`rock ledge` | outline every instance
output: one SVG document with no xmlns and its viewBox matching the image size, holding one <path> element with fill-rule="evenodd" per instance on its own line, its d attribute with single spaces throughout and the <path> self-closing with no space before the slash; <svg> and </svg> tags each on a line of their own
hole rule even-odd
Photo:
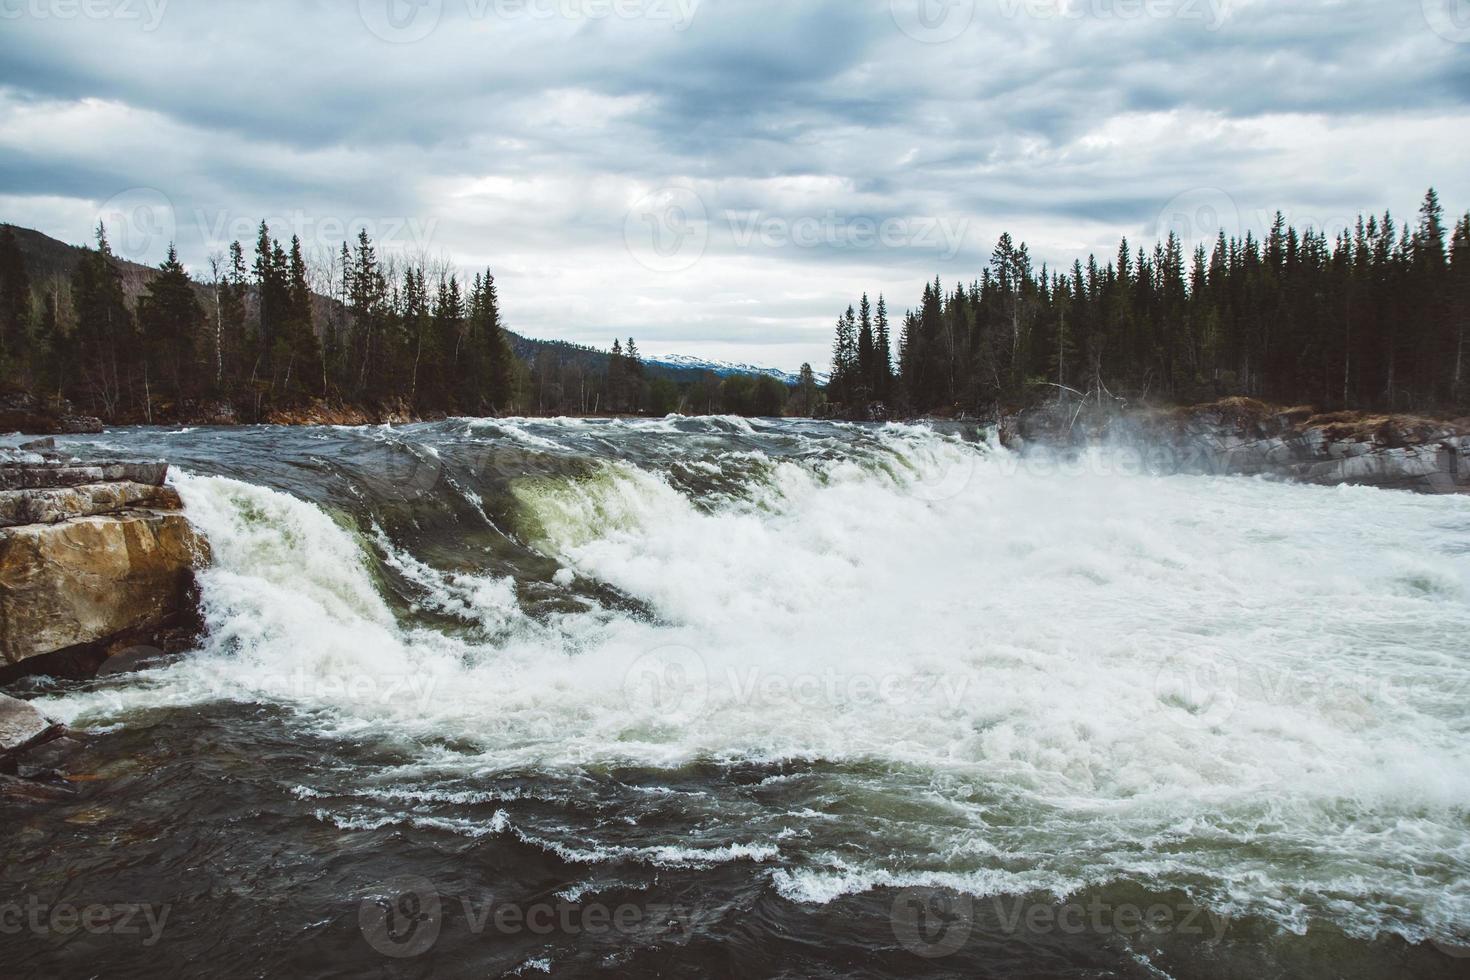
<svg viewBox="0 0 1470 980">
<path fill-rule="evenodd" d="M 87 676 L 110 655 L 141 644 L 166 649 L 187 645 L 199 627 L 194 571 L 209 561 L 208 544 L 185 518 L 177 491 L 163 485 L 168 465 L 160 462 L 84 463 L 64 457 L 48 439 L 13 450 L 0 450 L 0 683 L 31 672 Z"/>
</svg>

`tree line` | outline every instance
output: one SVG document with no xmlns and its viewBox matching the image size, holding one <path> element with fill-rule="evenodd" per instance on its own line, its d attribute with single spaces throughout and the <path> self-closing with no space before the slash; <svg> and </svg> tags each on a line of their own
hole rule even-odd
<svg viewBox="0 0 1470 980">
<path fill-rule="evenodd" d="M 780 415 L 787 406 L 789 390 L 776 379 L 650 376 L 633 338 L 614 340 L 610 353 L 572 344 L 521 340 L 504 328 L 495 279 L 489 269 L 465 281 L 448 264 L 381 256 L 365 230 L 326 261 L 309 262 L 298 238 L 282 244 L 263 221 L 250 252 L 238 242 L 209 259 L 208 278 L 192 278 L 171 246 L 166 259 L 141 285 L 125 282 L 125 270 L 99 224 L 93 246 L 83 247 L 69 277 L 34 283 L 11 226 L 0 229 L 0 385 L 118 423 L 237 417 L 244 422 L 278 417 L 312 404 L 365 409 L 374 414 L 421 418 L 445 415 L 654 413 L 685 412 Z M 818 403 L 813 383 L 794 405 Z"/>
<path fill-rule="evenodd" d="M 1035 268 L 1027 247 L 1003 233 L 979 279 L 947 289 L 938 278 L 926 285 L 918 307 L 903 316 L 894 359 L 887 355 L 887 308 L 882 296 L 872 317 L 866 297 L 838 319 L 830 395 L 844 415 L 992 412 L 1001 404 L 1025 404 L 1047 391 L 1173 402 L 1200 402 L 1233 395 L 1335 408 L 1462 413 L 1470 402 L 1466 341 L 1470 326 L 1470 212 L 1448 228 L 1435 190 L 1429 190 L 1414 222 L 1399 225 L 1390 213 L 1365 218 L 1330 241 L 1322 230 L 1292 228 L 1278 212 L 1266 238 L 1219 236 L 1187 256 L 1174 233 L 1148 251 L 1122 240 L 1115 257 L 1101 265 L 1094 255 L 1064 271 Z"/>
<path fill-rule="evenodd" d="M 389 274 L 364 230 L 353 248 L 343 242 L 328 298 L 314 294 L 298 237 L 283 246 L 262 222 L 250 259 L 239 241 L 211 260 L 208 280 L 194 281 L 173 248 L 130 305 L 121 266 L 99 224 L 95 247 L 84 246 L 65 289 L 55 283 L 36 294 L 12 229 L 0 230 L 0 368 L 7 385 L 69 402 L 108 421 L 148 421 L 183 418 L 209 404 L 226 403 L 251 418 L 321 400 L 338 404 L 394 407 L 409 413 L 459 412 L 492 413 L 512 405 L 515 391 L 515 361 L 502 326 L 494 277 L 487 271 L 463 285 L 455 272 L 433 276 L 421 265 L 405 264 Z"/>
</svg>

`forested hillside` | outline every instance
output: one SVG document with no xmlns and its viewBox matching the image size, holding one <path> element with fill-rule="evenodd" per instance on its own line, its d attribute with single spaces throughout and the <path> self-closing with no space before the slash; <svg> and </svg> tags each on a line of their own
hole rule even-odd
<svg viewBox="0 0 1470 980">
<path fill-rule="evenodd" d="M 899 324 L 895 364 L 884 356 L 889 330 L 885 298 L 871 312 L 867 297 L 837 320 L 830 397 L 850 415 L 868 414 L 874 402 L 905 413 L 990 411 L 996 404 L 1026 402 L 1060 386 L 1083 394 L 1187 403 L 1239 395 L 1292 404 L 1465 414 L 1470 402 L 1466 341 L 1470 326 L 1470 212 L 1448 229 L 1437 195 L 1430 189 L 1414 222 L 1400 225 L 1389 213 L 1364 219 L 1331 241 L 1319 230 L 1291 228 L 1279 213 L 1266 239 L 1225 237 L 1186 256 L 1176 235 L 1136 251 L 1125 238 L 1112 261 L 1075 262 L 1068 270 L 1036 269 L 1026 245 L 1002 234 L 980 279 L 947 287 L 937 278 Z"/>
<path fill-rule="evenodd" d="M 0 381 L 9 392 L 36 398 L 44 409 L 85 412 L 109 422 L 246 421 L 320 416 L 323 406 L 343 417 L 422 418 L 449 415 L 717 412 L 781 415 L 789 390 L 780 382 L 644 364 L 633 339 L 617 339 L 609 351 L 517 336 L 503 324 L 495 279 L 488 269 L 465 279 L 443 262 L 431 267 L 380 254 L 365 232 L 327 262 L 308 262 L 297 239 L 282 244 L 263 223 L 252 250 L 237 243 L 211 261 L 206 277 L 191 277 L 173 253 L 156 269 L 114 256 L 100 225 L 94 247 L 75 248 L 28 229 L 0 225 Z M 815 404 L 815 385 L 808 385 L 802 405 Z"/>
</svg>

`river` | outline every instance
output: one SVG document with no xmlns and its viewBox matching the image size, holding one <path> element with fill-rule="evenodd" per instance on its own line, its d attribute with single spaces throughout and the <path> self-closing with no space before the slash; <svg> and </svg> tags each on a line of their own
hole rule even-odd
<svg viewBox="0 0 1470 980">
<path fill-rule="evenodd" d="M 215 558 L 200 580 L 208 631 L 198 652 L 86 682 L 33 681 L 21 693 L 93 739 L 75 798 L 42 807 L 3 805 L 3 879 L 15 921 L 62 907 L 135 907 L 137 929 L 0 929 L 1 972 L 145 977 L 197 968 L 218 976 L 900 976 L 1219 977 L 1466 976 L 1470 954 L 1470 498 L 1147 472 L 1137 455 L 1112 448 L 1069 459 L 1014 455 L 972 427 L 669 418 L 660 420 L 467 420 L 371 428 L 130 429 L 60 440 L 78 456 L 162 457 Z"/>
</svg>

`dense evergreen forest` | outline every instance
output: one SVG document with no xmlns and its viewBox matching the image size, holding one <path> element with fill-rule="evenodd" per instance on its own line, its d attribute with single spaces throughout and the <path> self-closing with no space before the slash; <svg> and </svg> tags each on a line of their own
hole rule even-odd
<svg viewBox="0 0 1470 980">
<path fill-rule="evenodd" d="M 60 254 L 48 262 L 28 262 L 13 226 L 0 227 L 0 382 L 6 392 L 34 398 L 53 411 L 84 412 L 111 423 L 291 419 L 321 406 L 358 410 L 370 417 L 430 418 L 448 415 L 722 412 L 750 415 L 781 415 L 791 400 L 790 388 L 773 378 L 646 367 L 633 338 L 614 340 L 610 353 L 572 344 L 527 340 L 506 330 L 494 278 L 488 270 L 464 281 L 453 268 L 380 255 L 365 231 L 328 261 L 309 262 L 297 238 L 282 244 L 263 222 L 252 251 L 235 241 L 226 254 L 212 258 L 206 280 L 191 278 L 172 249 L 157 270 L 136 266 L 113 255 L 104 226 L 97 229 L 95 246 L 76 250 L 22 229 L 34 252 L 49 242 Z M 798 387 L 792 407 L 813 412 L 819 395 L 811 380 Z"/>
<path fill-rule="evenodd" d="M 1470 403 L 1466 340 L 1470 324 L 1470 212 L 1447 230 L 1441 204 L 1431 188 L 1414 223 L 1400 226 L 1390 214 L 1358 220 L 1356 227 L 1330 241 L 1319 230 L 1289 228 L 1279 211 L 1266 239 L 1220 237 L 1186 256 L 1176 235 L 1136 253 L 1125 238 L 1111 262 L 1075 262 L 1067 272 L 1034 267 L 1026 246 L 1002 234 L 980 279 L 947 290 L 938 279 L 926 286 L 918 308 L 904 314 L 898 331 L 896 363 L 889 358 L 889 313 L 883 296 L 872 310 L 867 297 L 838 319 L 829 397 L 848 416 L 991 411 L 1001 404 L 1024 404 L 1065 389 L 1102 398 L 1190 403 L 1239 394 L 1291 405 L 1465 414 Z"/>
<path fill-rule="evenodd" d="M 503 324 L 495 279 L 488 269 L 464 281 L 453 268 L 380 255 L 365 232 L 326 261 L 307 261 L 299 241 L 279 242 L 263 222 L 249 252 L 238 242 L 211 260 L 207 278 L 192 278 L 173 253 L 155 270 L 118 260 L 99 225 L 95 243 L 51 262 L 28 261 L 12 226 L 0 226 L 0 394 L 21 393 L 52 409 L 90 413 L 110 423 L 285 419 L 314 406 L 348 407 L 379 417 L 430 418 L 444 415 L 665 413 L 873 417 L 958 412 L 980 415 L 1064 392 L 1107 398 L 1196 403 L 1234 394 L 1315 406 L 1465 414 L 1470 401 L 1465 334 L 1470 331 L 1470 212 L 1448 227 L 1436 194 L 1430 189 L 1414 222 L 1400 226 L 1390 214 L 1368 217 L 1330 242 L 1320 230 L 1291 228 L 1279 214 L 1265 239 L 1225 237 L 1187 257 L 1174 234 L 1148 251 L 1123 241 L 1111 262 L 1075 262 L 1067 272 L 1034 267 L 1027 247 L 1002 234 L 980 279 L 946 289 L 939 279 L 926 285 L 919 305 L 893 324 L 885 297 L 851 306 L 837 321 L 831 382 L 824 392 L 806 364 L 795 387 L 771 378 L 669 370 L 645 365 L 633 338 L 615 340 L 610 351 L 519 338 Z"/>
</svg>

